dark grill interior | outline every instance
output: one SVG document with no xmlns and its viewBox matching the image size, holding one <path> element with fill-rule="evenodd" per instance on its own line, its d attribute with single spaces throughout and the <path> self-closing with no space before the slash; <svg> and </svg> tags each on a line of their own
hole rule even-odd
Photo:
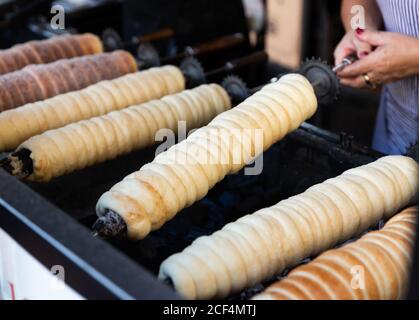
<svg viewBox="0 0 419 320">
<path fill-rule="evenodd" d="M 343 150 L 337 137 L 330 135 L 325 139 L 321 136 L 323 132 L 313 133 L 309 127 L 300 129 L 272 148 L 264 156 L 264 170 L 260 176 L 246 176 L 242 173 L 228 177 L 211 191 L 206 198 L 182 212 L 160 230 L 154 232 L 143 241 L 133 243 L 122 238 L 110 240 L 111 244 L 157 276 L 160 264 L 169 256 L 181 251 L 199 237 L 213 233 L 228 223 L 262 208 L 272 206 L 281 200 L 303 192 L 311 186 L 338 175 L 350 167 L 374 160 L 374 153 L 356 150 L 352 154 Z M 47 184 L 27 183 L 31 188 L 59 207 L 89 229 L 96 219 L 95 206 L 100 196 L 121 179 L 153 159 L 155 151 L 155 147 L 125 156 L 54 180 Z M 259 286 L 231 298 L 236 299 L 248 299 L 263 287 Z"/>
</svg>

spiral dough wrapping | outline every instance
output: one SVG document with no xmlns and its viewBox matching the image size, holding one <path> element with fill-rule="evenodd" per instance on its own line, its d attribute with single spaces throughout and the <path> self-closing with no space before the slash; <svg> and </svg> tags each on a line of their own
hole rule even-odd
<svg viewBox="0 0 419 320">
<path fill-rule="evenodd" d="M 314 256 L 367 230 L 378 223 L 381 219 L 387 219 L 409 205 L 416 203 L 419 199 L 419 166 L 413 159 L 399 156 L 383 158 L 371 164 L 348 171 L 340 176 L 313 187 L 304 193 L 281 202 L 274 206 L 244 217 L 208 237 L 201 237 L 181 253 L 172 256 L 162 263 L 159 278 L 170 279 L 179 293 L 190 299 L 203 299 L 222 298 L 264 281 L 301 262 L 304 258 Z"/>
<path fill-rule="evenodd" d="M 61 60 L 48 64 L 30 65 L 20 70 L 0 76 L 0 112 L 9 109 L 13 109 L 26 104 L 47 99 L 67 92 L 80 90 L 88 86 L 104 80 L 114 79 L 123 75 L 137 71 L 137 66 L 134 57 L 129 53 L 121 50 L 113 52 Z"/>
<path fill-rule="evenodd" d="M 184 90 L 185 86 L 185 80 L 180 70 L 172 65 L 131 74 L 109 81 L 103 81 L 81 90 L 64 94 L 42 101 L 25 105 L 17 109 L 0 113 L 0 151 L 11 150 L 32 136 L 42 133 L 48 130 L 58 128 L 76 122 L 125 108 L 129 106 L 142 103 Z"/>
<path fill-rule="evenodd" d="M 156 157 L 154 161 L 127 177 L 102 196 L 97 205 L 97 214 L 101 216 L 110 210 L 120 215 L 127 224 L 129 237 L 134 240 L 144 239 L 152 230 L 157 230 L 184 208 L 205 197 L 209 190 L 226 176 L 239 171 L 256 157 L 290 132 L 296 129 L 316 112 L 317 102 L 312 85 L 302 75 L 286 75 L 276 83 L 270 84 L 235 108 L 219 115 L 207 126 L 199 129 L 182 142 Z"/>
<path fill-rule="evenodd" d="M 219 85 L 214 84 L 201 86 L 192 90 L 188 90 L 140 105 L 131 107 L 102 116 L 72 124 L 62 128 L 48 131 L 41 135 L 35 136 L 23 143 L 18 149 L 25 149 L 30 150 L 33 163 L 34 172 L 28 179 L 45 182 L 53 178 L 118 156 L 154 144 L 156 140 L 156 135 L 160 129 L 168 129 L 173 132 L 177 130 L 179 121 L 185 121 L 189 129 L 200 127 L 206 124 L 218 114 L 230 109 L 231 103 L 227 92 Z"/>
<path fill-rule="evenodd" d="M 419 207 L 414 207 L 405 210 L 390 220 L 382 230 L 369 233 L 358 241 L 335 250 L 328 251 L 313 261 L 292 271 L 286 279 L 273 285 L 253 299 L 258 300 L 399 300 L 404 299 L 408 289 L 409 281 L 409 275 L 416 235 L 416 225 L 419 213 Z"/>
<path fill-rule="evenodd" d="M 28 65 L 35 64 L 44 64 L 63 59 L 67 59 L 80 56 L 102 53 L 103 51 L 102 41 L 96 36 L 92 34 L 86 33 L 87 34 L 73 35 L 68 35 L 56 36 L 46 40 L 34 41 L 30 41 L 22 44 L 18 44 L 6 50 L 0 50 L 0 75 L 19 70 Z"/>
</svg>

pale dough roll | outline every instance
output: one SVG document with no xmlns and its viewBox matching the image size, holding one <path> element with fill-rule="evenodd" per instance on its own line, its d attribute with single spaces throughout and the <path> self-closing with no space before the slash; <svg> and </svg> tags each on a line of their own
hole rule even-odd
<svg viewBox="0 0 419 320">
<path fill-rule="evenodd" d="M 409 275 L 416 235 L 416 226 L 419 215 L 419 207 L 412 207 L 398 214 L 387 223 L 382 230 L 369 233 L 357 241 L 335 250 L 328 251 L 309 263 L 293 270 L 285 279 L 274 284 L 253 299 L 258 300 L 398 300 L 404 298 L 409 285 Z M 354 274 L 355 270 L 364 271 L 364 278 L 360 272 L 359 282 L 354 282 Z M 362 281 L 364 288 L 360 286 L 354 286 L 354 284 L 362 285 Z"/>
<path fill-rule="evenodd" d="M 253 214 L 242 218 L 210 236 L 199 238 L 183 252 L 170 257 L 161 265 L 159 277 L 163 280 L 170 280 L 179 293 L 189 299 L 203 299 L 224 298 L 279 274 L 287 268 L 297 265 L 305 258 L 314 256 L 365 231 L 374 226 L 382 219 L 388 219 L 402 209 L 419 201 L 419 165 L 412 159 L 400 156 L 384 157 L 374 163 L 351 170 L 338 177 L 312 187 L 304 193 L 283 201 L 272 207 L 261 210 Z M 384 298 L 386 292 L 400 292 L 384 285 L 380 290 Z M 197 268 L 192 267 L 191 257 L 206 264 Z M 386 197 L 394 201 L 390 207 L 383 204 Z M 375 281 L 381 281 L 388 276 L 384 271 Z M 384 260 L 372 255 L 371 264 L 375 258 L 378 264 Z M 300 291 L 295 288 L 288 296 L 293 296 Z M 386 230 L 396 227 L 392 222 Z M 394 232 L 403 232 L 402 226 Z M 370 174 L 372 169 L 377 174 Z M 300 297 L 307 296 L 302 293 Z"/>
<path fill-rule="evenodd" d="M 52 178 L 84 168 L 93 164 L 102 162 L 144 147 L 149 146 L 155 143 L 156 133 L 161 129 L 167 129 L 177 133 L 178 121 L 185 121 L 189 129 L 200 127 L 206 124 L 217 114 L 229 109 L 231 105 L 228 95 L 224 89 L 218 85 L 212 84 L 185 91 L 140 105 L 133 106 L 101 116 L 68 125 L 58 129 L 46 131 L 45 133 L 33 137 L 21 144 L 17 150 L 24 149 L 31 151 L 34 170 L 29 179 L 35 181 L 46 182 Z M 109 89 L 106 94 L 102 91 L 101 96 L 107 96 L 106 100 L 112 100 L 111 93 L 115 90 Z M 117 100 L 115 94 L 114 105 L 126 104 L 128 100 Z M 202 113 L 202 117 L 196 118 L 192 116 L 195 109 Z M 105 85 L 99 85 L 98 89 L 102 90 Z M 159 72 L 153 71 L 158 79 Z M 163 76 L 160 80 L 164 83 Z"/>
<path fill-rule="evenodd" d="M 177 67 L 167 66 L 160 68 L 152 69 L 127 75 L 113 80 L 101 82 L 79 91 L 72 92 L 34 103 L 28 104 L 22 107 L 0 113 L 0 152 L 14 149 L 21 143 L 31 137 L 51 129 L 58 128 L 71 123 L 101 115 L 117 110 L 122 109 L 134 104 L 139 104 L 184 90 L 185 86 L 185 81 L 181 72 Z M 151 89 L 151 86 L 160 86 L 160 89 Z M 153 80 L 156 84 L 150 84 Z"/>
<path fill-rule="evenodd" d="M 205 127 L 197 130 L 185 140 L 161 154 L 150 164 L 146 165 L 139 171 L 129 176 L 123 181 L 115 186 L 98 201 L 97 210 L 99 216 L 111 209 L 124 218 L 128 228 L 129 237 L 136 240 L 146 237 L 150 231 L 158 229 L 166 222 L 174 217 L 179 211 L 201 199 L 219 182 L 227 175 L 237 172 L 242 169 L 257 156 L 313 115 L 317 108 L 317 100 L 311 85 L 302 75 L 286 75 L 276 83 L 270 84 L 235 108 L 220 114 Z M 210 110 L 208 102 L 202 101 L 199 108 L 191 109 L 193 119 L 201 123 L 203 118 L 209 113 L 215 115 L 223 110 Z M 216 105 L 224 106 L 229 102 L 225 94 L 210 94 Z M 189 94 L 182 97 L 184 101 L 198 99 Z M 184 188 L 186 196 L 176 195 L 179 188 Z M 208 87 L 203 87 L 199 90 L 208 91 Z M 160 174 L 156 173 L 156 167 L 160 168 Z"/>
</svg>

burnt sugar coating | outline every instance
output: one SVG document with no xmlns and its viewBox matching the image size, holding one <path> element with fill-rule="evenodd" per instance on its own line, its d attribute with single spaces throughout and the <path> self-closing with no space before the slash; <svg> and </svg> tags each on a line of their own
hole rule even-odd
<svg viewBox="0 0 419 320">
<path fill-rule="evenodd" d="M 104 52 L 101 40 L 97 36 L 87 33 L 86 34 L 74 35 L 65 35 L 53 37 L 47 40 L 31 41 L 21 44 L 16 45 L 6 50 L 0 50 L 0 75 L 19 70 L 31 64 L 44 64 L 56 61 L 56 60 L 73 58 L 80 56 L 96 54 Z"/>
<path fill-rule="evenodd" d="M 419 198 L 419 166 L 413 159 L 400 156 L 392 156 L 383 158 L 371 164 L 350 170 L 340 176 L 311 187 L 306 192 L 283 201 L 272 207 L 264 209 L 240 219 L 208 237 L 201 237 L 181 253 L 173 255 L 163 262 L 160 268 L 160 279 L 170 278 L 179 293 L 189 299 L 205 299 L 222 298 L 265 281 L 291 267 L 297 265 L 307 257 L 314 257 L 320 253 L 363 233 L 383 219 L 387 220 L 403 209 L 418 202 Z"/>
<path fill-rule="evenodd" d="M 100 81 L 113 79 L 129 73 L 134 73 L 137 69 L 135 58 L 130 53 L 123 51 L 115 51 L 113 52 L 66 59 L 47 64 L 30 65 L 20 70 L 0 76 L 0 96 L 5 98 L 0 101 L 0 112 L 22 106 L 29 103 L 47 99 L 66 92 L 79 90 Z"/>
<path fill-rule="evenodd" d="M 132 73 L 112 80 L 99 82 L 84 89 L 59 95 L 49 99 L 27 104 L 19 108 L 10 110 L 0 113 L 0 152 L 13 150 L 23 142 L 31 137 L 49 130 L 65 126 L 65 125 L 94 117 L 142 103 L 184 90 L 185 86 L 185 80 L 181 72 L 177 67 L 166 66 L 159 68 L 155 68 L 140 72 Z M 66 73 L 67 84 L 71 87 L 81 78 L 77 74 Z M 7 90 L 0 90 L 0 97 L 6 100 L 12 98 Z M 34 94 L 38 95 L 42 94 L 48 88 L 40 87 Z M 0 85 L 10 85 L 0 77 Z"/>
<path fill-rule="evenodd" d="M 219 182 L 227 175 L 236 173 L 242 169 L 257 156 L 299 126 L 314 114 L 317 108 L 317 101 L 312 87 L 305 77 L 295 74 L 291 74 L 281 78 L 277 83 L 270 84 L 235 108 L 219 115 L 206 126 L 196 131 L 185 140 L 158 156 L 154 161 L 127 177 L 102 196 L 97 205 L 97 213 L 100 217 L 108 211 L 113 211 L 121 216 L 127 225 L 129 237 L 134 240 L 144 239 L 151 231 L 156 230 L 174 217 L 179 211 L 201 199 Z"/>
<path fill-rule="evenodd" d="M 184 121 L 189 129 L 199 128 L 205 125 L 217 115 L 231 108 L 231 103 L 227 93 L 222 87 L 216 84 L 209 84 L 164 97 L 160 100 L 154 100 L 140 105 L 136 105 L 98 117 L 71 124 L 33 137 L 21 144 L 17 150 L 29 150 L 31 159 L 33 163 L 33 169 L 28 178 L 33 181 L 47 182 L 51 179 L 116 157 L 152 145 L 156 144 L 156 135 L 160 130 L 165 129 L 177 132 L 180 121 Z M 15 175 L 22 176 L 17 169 Z"/>
<path fill-rule="evenodd" d="M 403 211 L 390 220 L 382 230 L 369 233 L 357 241 L 335 250 L 328 251 L 309 263 L 293 270 L 285 279 L 274 284 L 253 299 L 258 300 L 399 300 L 405 298 L 408 288 L 410 271 L 416 235 L 416 225 L 419 214 L 419 207 L 413 207 Z M 354 274 L 357 270 L 359 274 L 358 284 L 354 285 Z"/>
</svg>

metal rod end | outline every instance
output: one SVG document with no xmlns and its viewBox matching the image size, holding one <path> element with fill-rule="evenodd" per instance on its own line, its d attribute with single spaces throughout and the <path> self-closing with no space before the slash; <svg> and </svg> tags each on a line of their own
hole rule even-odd
<svg viewBox="0 0 419 320">
<path fill-rule="evenodd" d="M 122 217 L 113 211 L 109 210 L 103 216 L 99 217 L 92 227 L 93 231 L 93 236 L 96 237 L 98 236 L 104 239 L 110 239 L 124 234 L 127 230 L 127 226 L 125 222 Z"/>
</svg>

